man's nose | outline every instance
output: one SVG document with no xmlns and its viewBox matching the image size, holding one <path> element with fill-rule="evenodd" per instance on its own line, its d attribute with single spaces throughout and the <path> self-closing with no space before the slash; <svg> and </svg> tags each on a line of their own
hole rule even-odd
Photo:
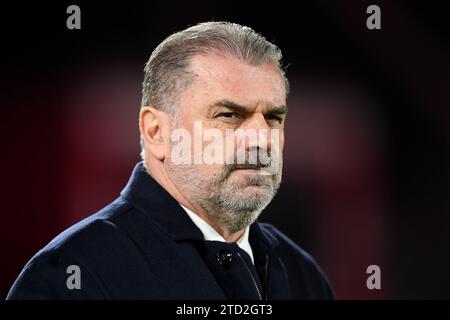
<svg viewBox="0 0 450 320">
<path fill-rule="evenodd" d="M 270 128 L 267 123 L 266 119 L 262 113 L 255 113 L 244 122 L 242 128 L 246 131 L 253 132 L 253 134 L 246 135 L 245 144 L 245 149 L 248 150 L 252 148 L 267 150 L 267 152 L 270 152 L 271 142 Z"/>
</svg>

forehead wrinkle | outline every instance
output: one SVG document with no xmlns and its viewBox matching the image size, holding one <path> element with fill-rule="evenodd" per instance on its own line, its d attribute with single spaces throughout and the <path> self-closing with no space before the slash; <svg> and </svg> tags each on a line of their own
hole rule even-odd
<svg viewBox="0 0 450 320">
<path fill-rule="evenodd" d="M 211 70 L 210 66 L 209 66 L 204 62 L 199 62 L 197 67 L 198 67 L 199 70 L 197 70 L 196 75 L 202 75 L 202 70 L 204 75 L 205 74 L 206 74 L 214 78 L 218 78 L 217 70 L 216 72 L 212 70 Z M 220 71 L 222 70 L 220 69 L 219 69 Z"/>
<path fill-rule="evenodd" d="M 285 104 L 284 83 L 278 71 L 276 74 L 271 73 L 276 69 L 262 65 L 254 66 L 248 65 L 232 57 L 228 58 L 216 55 L 200 55 L 193 57 L 191 64 L 191 70 L 195 75 L 195 80 L 198 84 L 202 83 L 202 91 L 206 94 L 214 93 L 216 89 L 222 93 L 222 97 L 217 96 L 216 98 L 226 99 L 252 106 L 260 103 L 260 101 L 255 102 L 255 98 L 259 100 L 264 99 L 268 99 L 261 96 L 258 97 L 253 94 L 262 91 L 258 89 L 254 92 L 252 88 L 255 84 L 272 92 L 276 101 L 271 101 L 273 105 L 281 105 Z M 217 64 L 213 59 L 218 56 Z M 239 99 L 239 102 L 233 100 Z"/>
<path fill-rule="evenodd" d="M 266 80 L 267 79 L 273 79 L 274 75 L 268 75 L 266 71 L 262 72 L 261 67 L 267 65 L 271 65 L 271 63 L 264 63 L 260 65 L 250 65 L 230 55 L 210 54 L 205 55 L 198 55 L 192 59 L 191 64 L 195 72 L 195 67 L 197 67 L 199 72 L 203 71 L 206 74 L 216 78 L 223 76 L 223 80 L 229 80 L 237 75 L 239 80 L 243 78 L 255 78 L 255 77 Z M 219 58 L 218 62 L 214 63 L 208 58 Z M 223 62 L 223 66 L 219 67 L 217 66 Z M 231 77 L 227 76 L 231 74 Z"/>
</svg>

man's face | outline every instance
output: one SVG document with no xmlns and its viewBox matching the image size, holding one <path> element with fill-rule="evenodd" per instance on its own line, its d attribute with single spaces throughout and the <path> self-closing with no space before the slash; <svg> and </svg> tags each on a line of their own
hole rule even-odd
<svg viewBox="0 0 450 320">
<path fill-rule="evenodd" d="M 268 63 L 256 66 L 251 66 L 232 57 L 209 54 L 195 56 L 191 61 L 190 69 L 195 78 L 192 83 L 182 94 L 179 101 L 179 115 L 175 128 L 185 128 L 191 137 L 190 162 L 182 164 L 176 163 L 170 155 L 165 163 L 169 176 L 187 199 L 227 226 L 231 232 L 237 231 L 252 223 L 274 196 L 280 184 L 282 168 L 282 153 L 284 141 L 284 126 L 286 113 L 285 82 L 280 72 L 274 64 Z M 176 150 L 177 141 L 172 141 L 171 150 Z M 212 154 L 214 163 L 205 159 Z"/>
</svg>

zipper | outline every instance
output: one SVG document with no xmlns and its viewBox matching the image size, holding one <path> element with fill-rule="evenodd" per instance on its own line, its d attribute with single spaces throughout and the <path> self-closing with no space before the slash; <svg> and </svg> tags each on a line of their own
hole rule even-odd
<svg viewBox="0 0 450 320">
<path fill-rule="evenodd" d="M 260 291 L 257 281 L 254 277 L 252 273 L 247 264 L 242 257 L 238 251 L 237 254 L 238 255 L 245 266 L 252 280 L 253 284 L 256 289 L 259 299 L 259 300 L 263 300 L 263 298 Z"/>
</svg>

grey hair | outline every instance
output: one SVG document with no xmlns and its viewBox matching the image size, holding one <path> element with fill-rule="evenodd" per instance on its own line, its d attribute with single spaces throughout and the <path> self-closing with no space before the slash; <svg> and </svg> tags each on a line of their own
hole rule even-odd
<svg viewBox="0 0 450 320">
<path fill-rule="evenodd" d="M 145 74 L 143 83 L 141 107 L 150 105 L 169 114 L 175 122 L 178 115 L 178 101 L 180 94 L 192 83 L 193 75 L 189 69 L 189 63 L 191 58 L 196 55 L 213 53 L 218 54 L 229 54 L 250 65 L 260 65 L 270 61 L 278 67 L 285 82 L 287 95 L 289 88 L 289 84 L 284 72 L 281 61 L 282 57 L 281 49 L 250 28 L 238 24 L 227 22 L 204 22 L 173 34 L 160 43 L 152 53 L 144 69 Z M 142 159 L 144 157 L 144 144 L 141 136 Z"/>
</svg>

